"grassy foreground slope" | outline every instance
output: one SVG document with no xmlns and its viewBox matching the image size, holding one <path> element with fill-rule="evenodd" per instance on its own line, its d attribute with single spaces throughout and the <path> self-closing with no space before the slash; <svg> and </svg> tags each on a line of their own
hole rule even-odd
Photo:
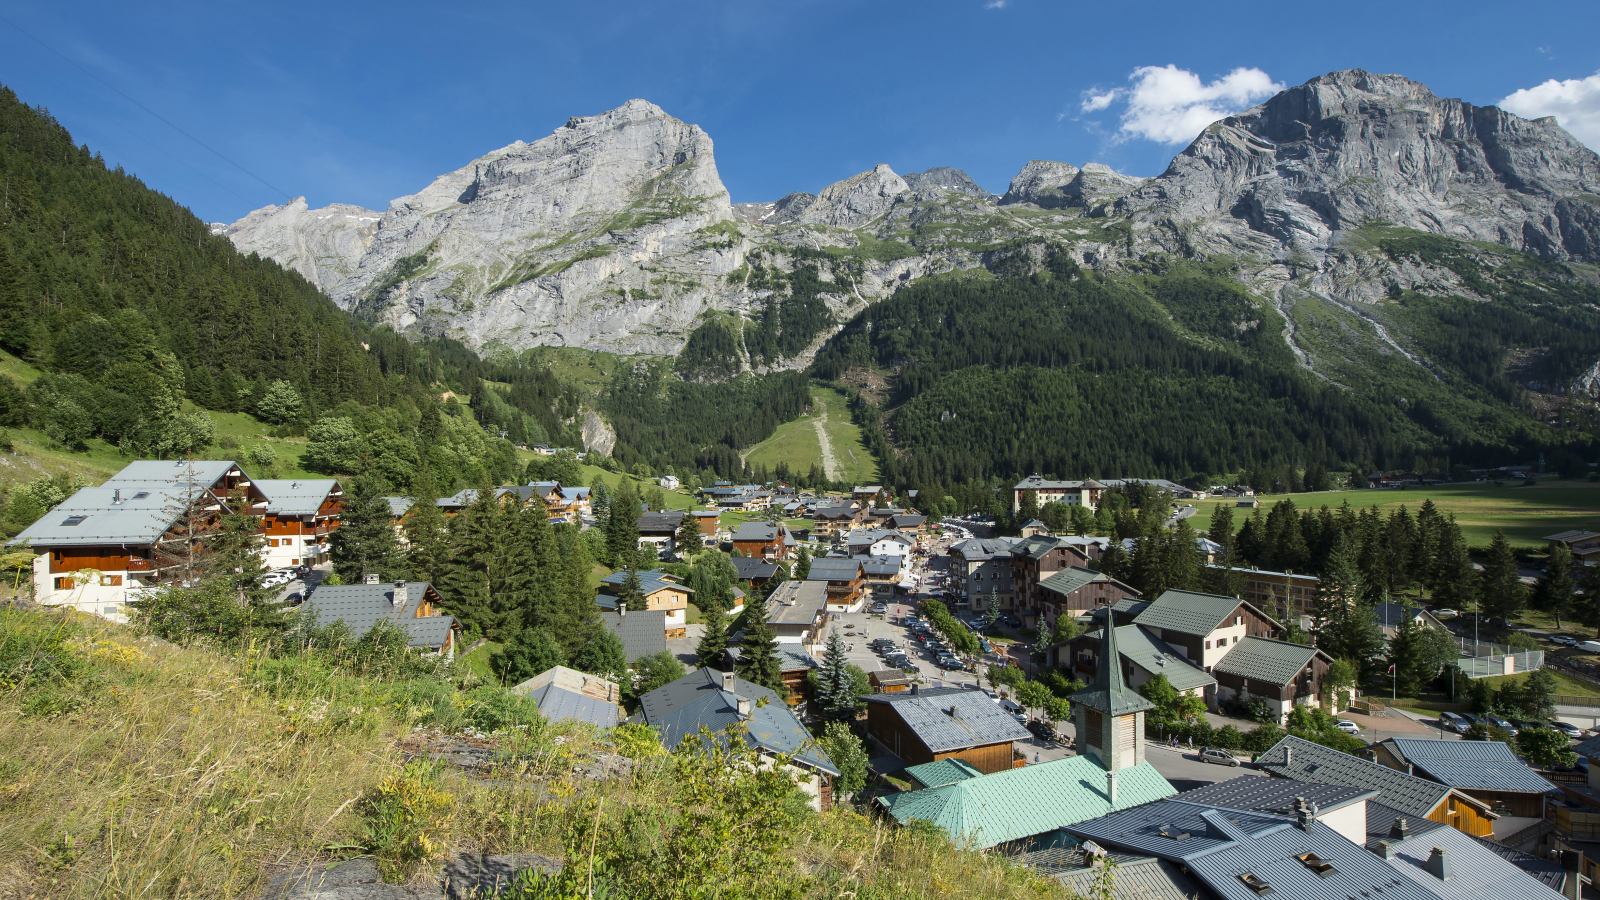
<svg viewBox="0 0 1600 900">
<path fill-rule="evenodd" d="M 993 856 L 959 850 L 941 832 L 891 829 L 847 809 L 818 815 L 771 791 L 770 777 L 747 765 L 708 765 L 704 758 L 648 751 L 657 744 L 544 721 L 498 687 L 461 687 L 450 673 L 425 673 L 413 664 L 375 665 L 375 656 L 288 653 L 268 642 L 243 640 L 226 653 L 176 646 L 101 622 L 6 608 L 0 621 L 0 897 L 258 898 L 272 874 L 302 863 L 325 867 L 354 856 L 372 856 L 390 877 L 426 878 L 448 854 L 532 852 L 563 859 L 573 833 L 597 834 L 613 897 L 682 897 L 690 884 L 725 886 L 706 897 L 1021 898 L 1063 896 L 1061 890 Z M 402 744 L 421 750 L 430 736 L 469 727 L 488 733 L 495 763 L 490 779 L 403 761 Z M 635 759 L 596 778 L 598 754 L 614 749 Z"/>
</svg>

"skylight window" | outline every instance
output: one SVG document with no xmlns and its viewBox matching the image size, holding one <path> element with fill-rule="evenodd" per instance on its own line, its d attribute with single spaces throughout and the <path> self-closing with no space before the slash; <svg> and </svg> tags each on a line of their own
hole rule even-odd
<svg viewBox="0 0 1600 900">
<path fill-rule="evenodd" d="M 81 514 L 67 517 L 62 523 L 63 526 L 77 526 L 88 517 Z"/>
<path fill-rule="evenodd" d="M 1158 832 L 1163 837 L 1174 840 L 1180 841 L 1189 838 L 1190 834 L 1174 825 L 1170 824 L 1161 827 Z"/>
<path fill-rule="evenodd" d="M 1308 852 L 1295 856 L 1306 868 L 1325 878 L 1338 872 L 1331 864 L 1312 853 Z"/>
<path fill-rule="evenodd" d="M 1263 879 L 1251 872 L 1246 872 L 1237 875 L 1237 878 L 1248 887 L 1258 896 L 1263 896 L 1275 893 L 1269 884 Z"/>
</svg>

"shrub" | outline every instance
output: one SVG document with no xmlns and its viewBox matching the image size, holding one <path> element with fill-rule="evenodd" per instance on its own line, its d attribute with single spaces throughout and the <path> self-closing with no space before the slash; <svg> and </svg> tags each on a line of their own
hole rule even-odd
<svg viewBox="0 0 1600 900">
<path fill-rule="evenodd" d="M 508 730 L 514 727 L 540 725 L 542 721 L 536 701 L 529 697 L 520 696 L 502 688 L 484 685 L 465 694 L 468 703 L 465 714 L 466 723 L 481 732 L 490 733 Z"/>
<path fill-rule="evenodd" d="M 394 883 L 407 879 L 423 865 L 442 858 L 448 850 L 454 796 L 442 790 L 438 768 L 429 762 L 414 762 L 406 765 L 400 772 L 385 779 L 362 799 L 359 811 L 362 818 L 366 848 L 372 853 L 385 880 Z"/>
</svg>

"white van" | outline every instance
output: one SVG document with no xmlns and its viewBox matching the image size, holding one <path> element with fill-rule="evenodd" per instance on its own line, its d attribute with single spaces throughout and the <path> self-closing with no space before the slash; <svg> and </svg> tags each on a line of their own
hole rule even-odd
<svg viewBox="0 0 1600 900">
<path fill-rule="evenodd" d="M 1578 649 L 1593 653 L 1600 653 L 1600 641 L 1582 641 L 1577 646 Z"/>
</svg>

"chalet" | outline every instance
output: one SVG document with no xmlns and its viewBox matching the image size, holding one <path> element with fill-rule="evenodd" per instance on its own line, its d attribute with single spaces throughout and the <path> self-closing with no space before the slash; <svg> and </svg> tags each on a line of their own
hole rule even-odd
<svg viewBox="0 0 1600 900">
<path fill-rule="evenodd" d="M 905 583 L 905 578 L 910 572 L 909 557 L 901 556 L 871 556 L 857 558 L 861 561 L 865 588 L 873 600 L 887 602 L 894 597 L 895 589 Z"/>
<path fill-rule="evenodd" d="M 866 695 L 868 735 L 909 766 L 953 758 L 961 759 L 984 773 L 1000 772 L 1024 764 L 1012 747 L 1014 741 L 1029 740 L 1032 735 L 1007 712 L 990 700 L 983 692 L 954 688 L 925 688 L 914 684 L 909 691 Z"/>
<path fill-rule="evenodd" d="M 1320 582 L 1316 575 L 1243 568 L 1233 570 L 1243 577 L 1244 586 L 1240 596 L 1256 605 L 1260 609 L 1268 611 L 1280 621 L 1309 625 L 1313 606 Z"/>
<path fill-rule="evenodd" d="M 1417 625 L 1437 628 L 1448 631 L 1447 626 L 1432 613 L 1420 607 L 1412 608 L 1393 603 L 1385 602 L 1377 604 L 1374 608 L 1374 614 L 1386 640 L 1392 640 L 1403 622 L 1408 618 Z"/>
<path fill-rule="evenodd" d="M 457 649 L 462 627 L 454 617 L 441 613 L 442 599 L 430 583 L 397 581 L 390 584 L 323 585 L 314 590 L 300 608 L 299 616 L 301 623 L 325 626 L 341 621 L 353 637 L 360 638 L 381 622 L 388 622 L 407 633 L 410 647 L 453 657 Z"/>
<path fill-rule="evenodd" d="M 1037 627 L 1040 605 L 1039 582 L 1055 572 L 1073 566 L 1087 567 L 1089 558 L 1080 545 L 1076 546 L 1060 538 L 1041 535 L 1020 540 L 1012 549 L 1012 581 L 1016 599 L 1015 608 L 1029 627 Z"/>
<path fill-rule="evenodd" d="M 683 510 L 644 511 L 637 520 L 640 550 L 649 545 L 654 547 L 658 555 L 664 557 L 672 553 L 676 548 L 676 537 L 684 517 Z"/>
<path fill-rule="evenodd" d="M 1149 629 L 1136 625 L 1123 625 L 1116 628 L 1124 683 L 1135 690 L 1158 675 L 1165 675 L 1174 689 L 1181 693 L 1194 695 L 1213 703 L 1217 682 L 1215 678 L 1163 642 Z M 1058 667 L 1072 670 L 1081 678 L 1092 678 L 1100 668 L 1104 629 L 1103 625 L 1097 629 L 1081 635 L 1053 649 Z"/>
<path fill-rule="evenodd" d="M 1447 786 L 1478 800 L 1498 814 L 1517 817 L 1544 818 L 1546 814 L 1546 795 L 1559 792 L 1557 787 L 1533 771 L 1504 742 L 1408 738 L 1388 738 L 1374 745 L 1375 761 L 1381 765 Z"/>
<path fill-rule="evenodd" d="M 893 514 L 883 526 L 891 528 L 919 542 L 927 535 L 927 521 L 928 517 L 912 511 L 906 511 Z"/>
<path fill-rule="evenodd" d="M 1037 519 L 1030 519 L 1019 526 L 1019 533 L 1021 537 L 1026 538 L 1051 535 L 1050 529 L 1041 521 Z"/>
<path fill-rule="evenodd" d="M 476 500 L 479 492 L 477 489 L 468 488 L 463 489 L 448 497 L 438 498 L 434 504 L 447 516 L 453 516 L 458 514 Z"/>
<path fill-rule="evenodd" d="M 1277 716 L 1280 724 L 1284 723 L 1295 706 L 1320 706 L 1323 682 L 1333 661 L 1326 653 L 1311 646 L 1255 636 L 1245 636 L 1227 650 L 1226 654 L 1209 669 L 1217 681 L 1216 703 L 1220 705 L 1234 699 L 1263 698 Z"/>
<path fill-rule="evenodd" d="M 740 728 L 747 744 L 768 757 L 789 755 L 788 769 L 798 778 L 799 786 L 811 799 L 811 806 L 821 811 L 832 807 L 832 779 L 840 774 L 792 710 L 775 692 L 728 673 L 702 668 L 640 697 L 640 712 L 635 719 L 655 729 L 666 749 L 677 749 L 684 739 L 699 740 L 704 728 L 719 742 L 730 728 Z"/>
<path fill-rule="evenodd" d="M 708 502 L 725 511 L 760 511 L 770 508 L 772 500 L 772 492 L 755 485 L 733 485 L 727 482 L 716 482 L 712 487 L 702 490 L 702 497 Z"/>
<path fill-rule="evenodd" d="M 1074 481 L 1059 481 L 1047 480 L 1035 473 L 1012 487 L 1012 514 L 1020 513 L 1023 497 L 1029 490 L 1034 491 L 1039 508 L 1052 502 L 1073 506 L 1084 506 L 1095 509 L 1106 486 L 1094 480 Z"/>
<path fill-rule="evenodd" d="M 795 543 L 784 525 L 761 522 L 742 522 L 732 536 L 733 548 L 745 557 L 779 561 L 785 559 Z"/>
<path fill-rule="evenodd" d="M 769 625 L 779 646 L 790 645 L 808 654 L 822 642 L 829 618 L 830 600 L 828 593 L 829 585 L 820 581 L 785 581 L 767 598 L 766 605 Z"/>
<path fill-rule="evenodd" d="M 1072 566 L 1053 573 L 1039 582 L 1037 586 L 1038 606 L 1041 617 L 1039 624 L 1040 630 L 1053 629 L 1057 618 L 1061 615 L 1081 616 L 1102 606 L 1111 606 L 1127 598 L 1139 598 L 1139 592 L 1126 583 L 1094 570 L 1079 566 Z"/>
<path fill-rule="evenodd" d="M 403 547 L 410 546 L 404 527 L 406 515 L 413 509 L 415 502 L 412 498 L 406 497 L 391 496 L 382 498 L 388 505 L 391 524 L 395 531 L 398 539 Z"/>
<path fill-rule="evenodd" d="M 785 686 L 786 702 L 791 706 L 797 706 L 807 698 L 809 690 L 806 678 L 812 670 L 820 668 L 820 663 L 807 651 L 780 646 L 776 654 L 781 678 Z M 737 671 L 742 648 L 736 645 L 725 648 L 724 654 L 728 671 Z"/>
<path fill-rule="evenodd" d="M 1018 539 L 1005 537 L 986 539 L 968 539 L 953 544 L 948 551 L 957 596 L 970 600 L 974 610 L 987 610 L 991 602 L 1000 610 L 1011 610 L 1014 606 L 1012 551 Z"/>
<path fill-rule="evenodd" d="M 542 717 L 551 722 L 574 721 L 589 723 L 601 729 L 616 727 L 620 718 L 620 687 L 615 681 L 560 666 L 556 666 L 510 689 L 513 694 L 531 698 L 537 703 Z"/>
<path fill-rule="evenodd" d="M 851 499 L 862 507 L 868 507 L 875 506 L 877 502 L 884 493 L 882 485 L 865 485 L 852 487 Z"/>
<path fill-rule="evenodd" d="M 859 613 L 867 600 L 864 593 L 865 575 L 861 559 L 813 558 L 806 582 L 826 582 L 827 605 L 830 612 Z"/>
<path fill-rule="evenodd" d="M 733 557 L 731 560 L 739 581 L 749 582 L 753 587 L 759 587 L 767 582 L 776 575 L 779 569 L 779 563 L 760 558 L 742 557 Z"/>
<path fill-rule="evenodd" d="M 329 551 L 328 536 L 337 529 L 342 508 L 343 492 L 338 482 L 332 479 L 307 479 L 303 480 L 260 480 L 257 484 L 269 500 L 262 521 L 262 531 L 266 544 L 264 560 L 269 569 L 303 565 L 312 566 L 325 562 Z"/>
<path fill-rule="evenodd" d="M 823 540 L 847 533 L 865 520 L 865 510 L 860 506 L 852 502 L 847 502 L 841 505 L 827 506 L 818 506 L 813 513 L 813 534 L 817 540 Z"/>
<path fill-rule="evenodd" d="M 1241 640 L 1250 636 L 1270 636 L 1279 630 L 1279 624 L 1247 601 L 1225 596 L 1169 589 L 1132 618 L 1132 623 L 1142 625 L 1186 658 L 1208 671 Z"/>
<path fill-rule="evenodd" d="M 849 555 L 853 557 L 870 556 L 899 556 L 906 557 L 908 561 L 915 546 L 915 539 L 909 537 L 897 530 L 885 529 L 863 529 L 850 531 L 844 538 L 844 544 Z"/>
<path fill-rule="evenodd" d="M 656 569 L 638 573 L 640 587 L 649 610 L 666 612 L 664 627 L 666 637 L 682 637 L 686 634 L 688 604 L 693 591 L 681 584 L 676 576 Z M 602 590 L 618 591 L 626 583 L 628 574 L 626 570 L 614 572 L 602 579 Z M 615 609 L 619 604 L 614 594 L 602 594 L 597 597 L 597 602 L 602 608 Z"/>
<path fill-rule="evenodd" d="M 877 670 L 868 673 L 868 679 L 874 693 L 897 693 L 904 692 L 910 689 L 912 682 L 905 672 L 897 669 Z"/>
<path fill-rule="evenodd" d="M 662 610 L 637 610 L 629 613 L 626 608 L 613 605 L 612 609 L 601 609 L 601 623 L 615 634 L 623 645 L 627 662 L 631 664 L 640 658 L 667 650 L 666 636 L 667 624 L 667 613 Z"/>
<path fill-rule="evenodd" d="M 1566 546 L 1575 561 L 1585 566 L 1593 566 L 1600 563 L 1600 533 L 1583 530 L 1570 530 L 1541 538 L 1548 542 L 1549 549 L 1553 550 L 1558 546 Z"/>
<path fill-rule="evenodd" d="M 268 498 L 237 464 L 230 461 L 134 461 L 102 485 L 80 489 L 10 541 L 8 546 L 27 546 L 39 553 L 33 560 L 34 599 L 42 605 L 70 607 L 121 622 L 126 621 L 126 604 L 138 601 L 142 590 L 177 580 L 201 540 L 217 528 L 222 515 L 235 511 L 258 516 L 265 514 Z"/>
<path fill-rule="evenodd" d="M 1401 816 L 1446 824 L 1469 835 L 1488 837 L 1493 836 L 1493 822 L 1500 817 L 1485 803 L 1454 788 L 1293 736 L 1287 736 L 1257 757 L 1257 766 L 1272 776 L 1322 784 L 1334 784 L 1381 791 L 1378 801 Z"/>
<path fill-rule="evenodd" d="M 592 518 L 591 499 L 591 488 L 580 486 L 564 486 L 556 482 L 536 482 L 528 486 L 534 488 L 539 498 L 544 502 L 549 520 L 554 523 L 580 524 L 584 519 Z"/>
<path fill-rule="evenodd" d="M 715 538 L 720 528 L 720 512 L 716 510 L 691 510 L 689 514 L 695 522 L 704 538 Z"/>
<path fill-rule="evenodd" d="M 658 480 L 658 486 L 665 490 L 677 490 L 680 486 L 680 482 L 676 475 L 662 475 Z"/>
</svg>

